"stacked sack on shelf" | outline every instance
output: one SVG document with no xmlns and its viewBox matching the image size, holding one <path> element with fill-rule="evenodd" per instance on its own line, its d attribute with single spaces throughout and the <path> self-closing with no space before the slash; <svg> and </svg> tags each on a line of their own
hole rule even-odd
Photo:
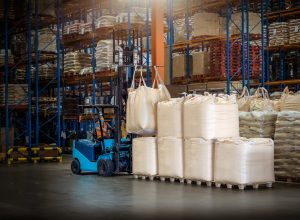
<svg viewBox="0 0 300 220">
<path fill-rule="evenodd" d="M 8 105 L 14 105 L 19 104 L 24 105 L 28 103 L 28 85 L 26 84 L 8 84 Z M 4 105 L 5 103 L 5 84 L 1 84 L 0 87 L 0 105 Z"/>
<path fill-rule="evenodd" d="M 275 128 L 275 124 L 277 117 L 277 111 L 275 111 L 274 102 L 269 99 L 267 90 L 263 88 L 258 88 L 255 93 L 254 96 L 250 96 L 248 91 L 246 87 L 245 87 L 238 101 L 239 111 L 240 134 L 242 137 L 253 138 L 259 137 L 264 138 L 274 138 Z"/>
<path fill-rule="evenodd" d="M 300 19 L 293 19 L 289 20 L 289 44 L 291 44 L 300 43 Z"/>
<path fill-rule="evenodd" d="M 106 16 L 102 16 L 98 18 L 97 17 L 96 24 L 96 29 L 106 27 L 113 27 L 115 25 L 116 21 L 116 17 L 115 16 L 111 16 L 107 15 Z"/>
<path fill-rule="evenodd" d="M 64 72 L 66 75 L 71 74 L 79 74 L 81 70 L 81 69 L 92 66 L 91 65 L 91 55 L 89 54 L 83 53 L 76 51 L 78 52 L 70 52 L 65 55 L 65 65 Z"/>
<path fill-rule="evenodd" d="M 300 94 L 294 94 L 290 92 L 286 87 L 281 98 L 281 111 L 278 115 L 276 123 L 275 138 L 274 137 L 275 147 L 275 175 L 279 177 L 292 178 L 299 178 L 300 176 L 300 137 Z"/>
<path fill-rule="evenodd" d="M 56 37 L 55 32 L 49 29 L 49 28 L 46 28 L 39 30 L 38 36 L 39 35 L 38 43 L 38 47 L 40 51 L 52 52 L 56 53 L 57 52 L 56 43 Z"/>
<path fill-rule="evenodd" d="M 128 92 L 128 97 L 126 109 L 126 128 L 127 132 L 140 135 L 140 136 L 145 136 L 133 139 L 132 153 L 133 158 L 132 165 L 133 174 L 140 175 L 152 176 L 157 175 L 157 142 L 156 137 L 150 137 L 157 133 L 157 128 L 156 117 L 157 111 L 156 107 L 158 102 L 170 99 L 170 95 L 159 75 L 155 66 L 156 73 L 152 87 L 148 87 L 145 82 L 142 73 L 142 68 L 140 71 L 139 83 L 138 88 L 135 88 L 135 77 L 137 73 L 136 68 L 134 72 L 132 84 Z M 157 84 L 157 88 L 155 88 L 155 84 Z"/>
<path fill-rule="evenodd" d="M 100 40 L 97 44 L 95 57 L 96 59 L 96 64 L 97 70 L 101 71 L 102 70 L 110 69 L 113 64 L 113 40 Z"/>
<path fill-rule="evenodd" d="M 71 22 L 66 22 L 65 27 L 64 25 L 63 35 L 79 34 L 80 30 L 80 22 L 77 20 L 75 20 Z"/>
<path fill-rule="evenodd" d="M 269 25 L 269 46 L 274 46 L 285 45 L 289 43 L 289 26 L 287 22 L 274 22 Z"/>
<path fill-rule="evenodd" d="M 0 67 L 5 66 L 5 49 L 0 49 Z M 8 64 L 11 65 L 14 63 L 14 57 L 10 49 L 8 51 Z"/>
</svg>

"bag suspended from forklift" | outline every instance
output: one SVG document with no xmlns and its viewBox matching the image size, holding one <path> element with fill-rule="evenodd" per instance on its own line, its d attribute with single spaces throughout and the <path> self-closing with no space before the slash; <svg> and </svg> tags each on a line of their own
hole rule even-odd
<svg viewBox="0 0 300 220">
<path fill-rule="evenodd" d="M 155 77 L 153 82 L 152 87 L 148 87 L 145 82 L 142 72 L 142 68 L 139 70 L 140 74 L 139 83 L 137 88 L 135 88 L 135 78 L 137 70 L 136 67 L 134 72 L 131 86 L 128 90 L 128 97 L 126 109 L 126 128 L 127 132 L 147 136 L 151 136 L 156 134 L 157 130 L 156 116 L 157 112 L 157 103 L 161 101 L 170 100 L 170 94 L 163 82 L 158 72 L 156 67 L 154 67 L 155 71 Z"/>
</svg>

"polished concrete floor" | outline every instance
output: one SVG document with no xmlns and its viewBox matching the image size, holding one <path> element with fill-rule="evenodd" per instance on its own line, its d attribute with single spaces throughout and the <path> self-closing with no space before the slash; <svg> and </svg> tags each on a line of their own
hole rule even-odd
<svg viewBox="0 0 300 220">
<path fill-rule="evenodd" d="M 276 183 L 273 189 L 247 190 L 243 191 L 192 185 L 184 185 L 176 183 L 136 180 L 131 176 L 121 176 L 106 178 L 95 175 L 73 175 L 70 170 L 70 157 L 66 157 L 62 163 L 22 164 L 12 166 L 0 165 L 0 220 L 21 219 L 128 219 L 276 219 L 300 219 L 300 185 Z"/>
</svg>

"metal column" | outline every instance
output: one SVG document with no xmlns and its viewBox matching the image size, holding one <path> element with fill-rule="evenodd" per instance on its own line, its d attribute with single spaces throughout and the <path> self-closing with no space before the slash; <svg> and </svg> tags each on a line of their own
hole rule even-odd
<svg viewBox="0 0 300 220">
<path fill-rule="evenodd" d="M 261 45 L 261 49 L 262 65 L 261 63 L 262 69 L 262 73 L 261 86 L 264 87 L 265 77 L 265 67 L 264 52 L 265 48 L 264 47 L 264 2 L 266 1 L 262 0 L 261 1 L 261 34 L 262 32 L 261 37 L 262 35 L 261 39 L 262 43 L 261 42 L 262 47 Z"/>
<path fill-rule="evenodd" d="M 173 20 L 173 0 L 169 0 L 169 11 L 168 9 L 169 15 L 169 62 L 170 80 L 170 84 L 172 84 L 173 72 L 173 61 L 172 56 L 174 40 Z"/>
<path fill-rule="evenodd" d="M 230 31 L 229 26 L 231 18 L 231 10 L 228 6 L 226 14 L 226 60 L 227 78 L 227 94 L 230 95 L 231 80 L 230 71 L 231 73 L 230 66 Z"/>
<path fill-rule="evenodd" d="M 56 7 L 57 25 L 57 34 L 56 38 L 57 46 L 57 146 L 60 147 L 61 143 L 61 123 L 60 118 L 61 120 L 60 101 L 60 89 L 61 87 L 60 82 L 61 78 L 60 73 L 60 9 L 60 0 L 56 0 Z"/>
<path fill-rule="evenodd" d="M 9 130 L 9 117 L 8 98 L 8 76 L 9 72 L 8 65 L 8 1 L 4 1 L 4 16 L 5 28 L 4 32 L 5 36 L 5 147 L 6 159 L 7 157 L 7 153 L 9 146 L 8 136 Z"/>
<path fill-rule="evenodd" d="M 190 37 L 189 30 L 189 6 L 188 1 L 190 0 L 186 0 L 185 5 L 185 17 L 186 33 L 186 40 L 188 41 Z M 190 77 L 190 54 L 189 43 L 187 43 L 186 50 L 186 73 L 187 81 L 189 81 Z"/>
<path fill-rule="evenodd" d="M 27 127 L 28 147 L 31 148 L 32 144 L 31 136 L 32 136 L 31 130 L 32 116 L 32 108 L 31 101 L 32 103 L 31 84 L 31 0 L 28 0 L 27 23 L 28 21 L 27 44 L 27 56 L 28 60 L 27 65 L 27 74 L 28 92 L 28 112 L 27 121 L 28 125 Z"/>
<path fill-rule="evenodd" d="M 35 72 L 35 98 L 36 96 L 35 103 L 35 111 L 36 115 L 35 128 L 35 145 L 38 146 L 39 146 L 39 84 L 38 86 L 39 80 L 39 50 L 38 46 L 39 44 L 38 33 L 39 19 L 38 12 L 39 14 L 38 7 L 38 0 L 35 0 Z"/>
<path fill-rule="evenodd" d="M 247 41 L 247 46 L 246 44 L 247 48 L 247 87 L 250 92 L 250 79 L 251 75 L 250 60 L 250 29 L 249 25 L 250 27 L 249 16 L 249 0 L 246 0 L 246 25 Z"/>
<path fill-rule="evenodd" d="M 242 52 L 241 50 L 242 56 L 242 66 L 241 64 L 242 72 L 242 87 L 246 86 L 245 85 L 245 35 L 244 20 L 245 22 L 244 15 L 245 11 L 244 4 L 244 0 L 242 0 L 242 14 L 241 12 L 242 18 L 242 28 L 241 32 L 242 40 L 242 46 L 241 48 Z"/>
<path fill-rule="evenodd" d="M 95 51 L 95 41 L 94 37 L 95 27 L 95 21 L 94 4 L 94 0 L 92 0 L 92 34 L 93 32 L 92 41 L 92 49 L 91 47 L 92 53 L 92 68 L 93 72 L 92 87 L 92 103 L 95 104 L 96 102 L 96 83 L 95 76 L 96 68 Z M 95 109 L 92 110 L 95 111 Z"/>
<path fill-rule="evenodd" d="M 131 15 L 130 17 L 131 11 L 131 6 L 130 2 L 132 1 L 128 1 L 127 11 L 128 15 L 127 33 L 128 34 L 127 38 L 127 42 L 128 48 L 131 48 Z M 128 80 L 130 83 L 130 79 L 132 78 L 132 71 L 131 67 L 128 67 Z"/>
<path fill-rule="evenodd" d="M 265 35 L 267 42 L 266 41 L 267 45 L 267 49 L 269 46 L 269 16 L 268 16 L 270 4 L 269 0 L 266 0 L 266 37 Z M 270 53 L 268 49 L 266 52 L 266 81 L 269 82 L 270 80 Z M 270 86 L 268 84 L 267 88 L 268 92 L 270 90 Z M 262 34 L 264 34 L 263 32 Z"/>
<path fill-rule="evenodd" d="M 147 84 L 149 87 L 151 83 L 150 69 L 149 64 L 150 66 L 150 41 L 149 37 L 150 33 L 149 22 L 149 14 L 150 0 L 147 0 L 146 13 L 146 54 L 146 62 L 147 68 L 146 72 Z"/>
</svg>

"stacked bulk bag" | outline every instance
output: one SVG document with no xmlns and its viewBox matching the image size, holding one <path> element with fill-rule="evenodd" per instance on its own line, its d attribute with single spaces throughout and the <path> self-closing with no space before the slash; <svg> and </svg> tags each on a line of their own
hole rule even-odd
<svg viewBox="0 0 300 220">
<path fill-rule="evenodd" d="M 274 144 L 271 139 L 259 138 L 253 138 L 249 139 L 245 138 L 234 138 L 232 139 L 222 139 L 216 141 L 215 148 L 215 156 L 214 179 L 216 183 L 241 184 L 248 184 L 269 183 L 274 182 Z"/>
<path fill-rule="evenodd" d="M 300 94 L 295 94 L 289 91 L 288 87 L 286 87 L 283 92 L 281 99 L 281 111 L 300 111 Z"/>
<path fill-rule="evenodd" d="M 126 128 L 127 132 L 147 136 L 151 136 L 156 134 L 157 127 L 156 124 L 156 108 L 158 102 L 170 99 L 170 95 L 168 91 L 155 68 L 156 72 L 154 81 L 152 87 L 148 87 L 145 82 L 142 74 L 142 70 L 141 68 L 138 88 L 134 88 L 136 69 L 133 75 L 133 78 L 131 87 L 128 91 L 128 97 L 126 109 Z M 157 84 L 157 88 L 155 88 L 155 84 Z"/>
<path fill-rule="evenodd" d="M 250 138 L 258 137 L 263 138 L 274 138 L 275 129 L 275 125 L 277 117 L 277 112 L 273 111 L 254 111 L 252 112 L 239 112 L 240 134 L 240 136 Z"/>
<path fill-rule="evenodd" d="M 243 89 L 241 96 L 238 98 L 237 102 L 239 111 L 249 112 L 250 110 L 250 105 L 251 97 L 249 91 L 246 86 Z"/>
<path fill-rule="evenodd" d="M 268 92 L 265 88 L 261 87 L 259 87 L 256 91 L 254 95 L 251 99 L 250 104 L 250 111 L 270 111 L 274 110 L 274 106 L 271 100 L 269 99 Z"/>
<path fill-rule="evenodd" d="M 184 143 L 184 178 L 191 180 L 200 180 L 209 182 L 213 181 L 213 167 L 214 159 L 213 161 L 214 151 L 214 140 L 207 140 L 200 138 L 192 138 L 190 139 L 186 139 Z"/>
<path fill-rule="evenodd" d="M 183 143 L 182 138 L 170 137 L 164 137 L 162 138 L 158 138 L 158 174 L 163 177 L 182 178 L 183 178 Z"/>
<path fill-rule="evenodd" d="M 239 137 L 239 128 L 238 107 L 236 101 L 236 97 L 233 95 L 230 96 L 226 95 L 215 96 L 217 95 L 206 94 L 205 96 L 198 95 L 191 98 L 187 100 L 184 104 L 184 121 L 183 125 L 184 129 L 184 138 L 197 138 L 212 139 L 226 137 Z"/>
<path fill-rule="evenodd" d="M 182 138 L 183 132 L 182 127 L 183 129 L 182 123 L 183 123 L 182 119 L 183 105 L 184 98 L 172 98 L 172 99 L 165 101 L 159 102 L 157 106 L 157 123 L 158 131 L 157 136 L 160 137 L 167 137 L 171 136 L 173 137 Z"/>
<path fill-rule="evenodd" d="M 142 137 L 140 138 L 135 138 L 133 139 L 132 152 L 132 170 L 133 174 L 139 175 L 143 175 L 152 176 L 157 174 L 157 151 L 156 138 L 154 137 Z"/>
<path fill-rule="evenodd" d="M 183 103 L 185 98 L 176 98 L 165 101 L 159 102 L 157 108 L 158 142 L 158 174 L 162 177 L 183 178 L 183 141 L 182 137 L 183 133 L 182 129 L 183 119 L 182 115 L 183 109 Z"/>
<path fill-rule="evenodd" d="M 269 99 L 268 93 L 265 88 L 260 87 L 255 92 L 254 96 L 249 97 L 249 92 L 244 89 L 241 97 L 238 101 L 240 111 L 239 114 L 240 132 L 240 136 L 250 138 L 260 137 L 263 138 L 273 138 L 275 130 L 275 124 L 277 116 L 277 112 L 275 111 L 274 102 Z"/>
<path fill-rule="evenodd" d="M 274 140 L 275 144 L 275 172 L 276 176 L 288 178 L 300 178 L 300 112 L 296 111 L 285 111 L 278 114 L 276 125 L 275 136 Z"/>
</svg>

